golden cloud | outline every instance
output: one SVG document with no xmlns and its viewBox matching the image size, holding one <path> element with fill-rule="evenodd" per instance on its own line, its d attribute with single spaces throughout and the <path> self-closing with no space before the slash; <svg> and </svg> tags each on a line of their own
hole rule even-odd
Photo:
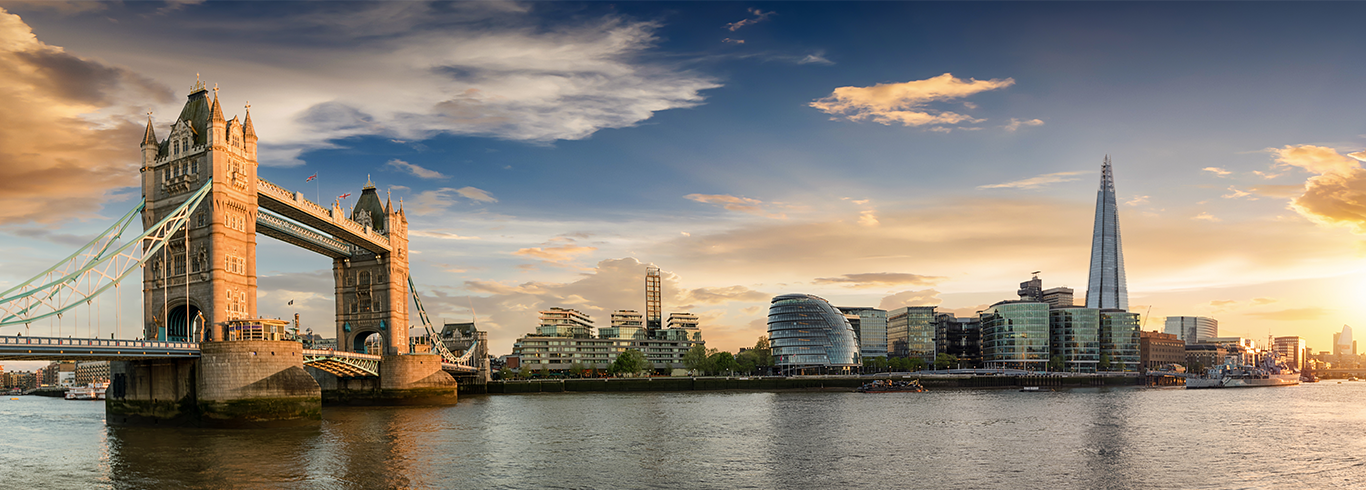
<svg viewBox="0 0 1366 490">
<path fill-rule="evenodd" d="M 560 245 L 562 246 L 545 247 L 521 248 L 512 254 L 533 257 L 549 262 L 560 263 L 570 261 L 576 256 L 596 251 L 597 247 L 580 246 L 572 244 Z"/>
<path fill-rule="evenodd" d="M 782 219 L 787 216 L 777 213 L 770 213 L 762 206 L 764 202 L 756 199 L 727 195 L 718 195 L 696 194 L 691 194 L 685 195 L 684 198 L 698 202 L 704 203 L 721 205 L 726 210 L 734 211 L 777 219 Z"/>
<path fill-rule="evenodd" d="M 1307 179 L 1302 194 L 1291 201 L 1290 207 L 1303 216 L 1317 223 L 1333 226 L 1342 226 L 1350 228 L 1354 234 L 1366 234 L 1366 172 L 1355 159 L 1339 154 L 1335 149 L 1310 145 L 1299 145 L 1270 150 L 1281 165 L 1301 168 L 1318 174 Z"/>
<path fill-rule="evenodd" d="M 949 73 L 928 79 L 898 83 L 879 84 L 869 87 L 838 87 L 828 96 L 809 103 L 809 106 L 824 112 L 853 121 L 869 120 L 886 125 L 920 126 L 938 124 L 957 124 L 963 122 L 980 122 L 984 120 L 949 111 L 938 111 L 925 108 L 928 103 L 962 98 L 978 93 L 1008 87 L 1015 83 L 1014 79 L 966 80 L 956 78 Z"/>
<path fill-rule="evenodd" d="M 878 308 L 887 311 L 907 306 L 934 306 L 939 305 L 943 301 L 937 296 L 941 293 L 933 289 L 925 290 L 909 290 L 900 292 L 884 297 L 880 302 Z"/>
<path fill-rule="evenodd" d="M 816 278 L 814 284 L 843 284 L 853 288 L 876 287 L 884 287 L 892 285 L 933 285 L 948 278 L 940 276 L 930 276 L 907 273 L 869 273 L 847 274 L 838 277 Z"/>
<path fill-rule="evenodd" d="M 118 100 L 172 101 L 170 90 L 125 69 L 74 56 L 57 47 L 40 42 L 22 19 L 0 8 L 0 190 L 0 224 L 32 222 L 54 222 L 74 217 L 90 217 L 121 188 L 135 187 L 138 182 L 141 157 L 138 147 L 144 127 L 139 117 L 145 108 L 120 105 Z"/>
</svg>

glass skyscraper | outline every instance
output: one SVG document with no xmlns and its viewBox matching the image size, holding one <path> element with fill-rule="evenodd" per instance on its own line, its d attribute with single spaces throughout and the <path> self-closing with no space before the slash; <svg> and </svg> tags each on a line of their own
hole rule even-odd
<svg viewBox="0 0 1366 490">
<path fill-rule="evenodd" d="M 865 358 L 888 356 L 888 335 L 887 331 L 888 315 L 887 311 L 869 307 L 838 307 L 842 313 L 857 315 L 860 323 L 858 334 L 861 356 Z"/>
<path fill-rule="evenodd" d="M 800 369 L 817 368 L 823 371 L 832 368 L 838 371 L 846 371 L 861 365 L 860 348 L 854 331 L 844 315 L 823 298 L 806 294 L 786 294 L 772 298 L 768 320 L 768 332 L 775 364 L 780 369 L 790 372 Z"/>
<path fill-rule="evenodd" d="M 888 357 L 919 358 L 932 365 L 936 356 L 935 336 L 936 332 L 936 312 L 934 306 L 908 306 L 889 311 L 887 323 Z"/>
<path fill-rule="evenodd" d="M 1137 371 L 1140 363 L 1139 348 L 1139 314 L 1118 310 L 1101 310 L 1100 315 L 1100 354 L 1109 360 L 1109 371 Z"/>
<path fill-rule="evenodd" d="M 983 361 L 988 368 L 1004 368 L 1038 370 L 1045 370 L 1050 356 L 1050 309 L 1047 303 L 1037 302 L 1005 301 L 993 305 L 980 313 L 982 334 Z"/>
<path fill-rule="evenodd" d="M 1115 191 L 1110 159 L 1108 154 L 1103 161 L 1100 188 L 1097 196 L 1088 286 L 1085 306 L 1089 308 L 1127 310 L 1129 306 L 1120 232 L 1118 223 Z"/>
<path fill-rule="evenodd" d="M 1099 361 L 1100 343 L 1100 310 L 1089 308 L 1073 307 L 1075 308 L 1054 308 L 1050 310 L 1050 346 L 1051 356 L 1061 358 L 1064 363 L 1063 370 L 1071 372 L 1095 372 Z"/>
</svg>

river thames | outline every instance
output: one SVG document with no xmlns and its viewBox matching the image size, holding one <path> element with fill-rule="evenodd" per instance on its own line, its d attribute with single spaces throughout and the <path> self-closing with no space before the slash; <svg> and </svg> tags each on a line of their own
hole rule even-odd
<svg viewBox="0 0 1366 490">
<path fill-rule="evenodd" d="M 297 430 L 207 430 L 105 427 L 102 403 L 31 397 L 0 400 L 0 488 L 829 488 L 846 487 L 1147 489 L 1152 488 L 1363 488 L 1366 477 L 1366 382 L 1325 382 L 1294 387 L 1232 390 L 1189 390 L 1169 388 L 1087 388 L 1048 393 L 1026 393 L 1010 390 L 947 390 L 918 394 L 859 394 L 848 392 L 721 392 L 556 394 L 468 396 L 451 408 L 326 408 L 320 428 Z"/>
</svg>

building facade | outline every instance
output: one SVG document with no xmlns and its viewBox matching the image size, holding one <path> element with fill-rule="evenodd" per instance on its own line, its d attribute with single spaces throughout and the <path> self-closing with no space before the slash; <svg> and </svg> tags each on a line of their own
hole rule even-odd
<svg viewBox="0 0 1366 490">
<path fill-rule="evenodd" d="M 1176 335 L 1180 339 L 1188 343 L 1198 343 L 1218 336 L 1218 321 L 1214 318 L 1198 316 L 1168 316 L 1165 320 L 1164 333 Z"/>
<path fill-rule="evenodd" d="M 1127 286 L 1111 162 L 1108 154 L 1103 161 L 1101 181 L 1097 196 L 1088 286 L 1085 306 L 1089 308 L 1128 310 Z"/>
<path fill-rule="evenodd" d="M 611 338 L 579 338 L 528 336 L 516 340 L 507 365 L 511 368 L 528 368 L 534 370 L 562 371 L 569 369 L 575 362 L 587 369 L 606 370 L 619 355 L 629 349 L 641 351 L 656 370 L 683 370 L 682 357 L 693 345 L 700 344 L 705 345 L 703 341 Z"/>
<path fill-rule="evenodd" d="M 590 316 L 576 310 L 557 307 L 553 307 L 548 310 L 540 311 L 540 323 L 537 329 L 537 334 L 541 336 L 556 337 L 589 338 L 593 336 L 593 325 Z"/>
<path fill-rule="evenodd" d="M 644 316 L 635 310 L 616 310 L 611 315 L 611 326 L 599 328 L 599 337 L 606 338 L 643 339 L 647 338 L 647 331 L 644 324 Z"/>
<path fill-rule="evenodd" d="M 1100 355 L 1100 310 L 1081 307 L 1049 308 L 1049 349 L 1051 357 L 1060 358 L 1063 362 L 1063 371 L 1089 373 L 1096 372 Z"/>
<path fill-rule="evenodd" d="M 799 373 L 811 371 L 826 372 L 848 372 L 859 367 L 861 362 L 858 340 L 844 315 L 823 298 L 806 294 L 785 294 L 772 298 L 768 319 L 768 331 L 776 368 L 791 373 Z"/>
<path fill-rule="evenodd" d="M 1046 370 L 1050 355 L 1049 339 L 1050 335 L 1050 316 L 1048 304 L 1040 302 L 1018 301 L 1004 301 L 995 304 L 980 313 L 982 337 L 983 364 L 989 368 L 1038 370 Z"/>
<path fill-rule="evenodd" d="M 889 357 L 919 358 L 932 365 L 936 355 L 935 339 L 936 335 L 935 321 L 936 315 L 934 306 L 910 306 L 895 309 L 888 312 L 887 327 Z"/>
<path fill-rule="evenodd" d="M 947 354 L 953 356 L 959 360 L 955 367 L 980 367 L 982 356 L 981 344 L 982 340 L 981 322 L 979 317 L 957 317 L 950 313 L 938 313 L 935 318 L 935 349 L 937 354 Z"/>
<path fill-rule="evenodd" d="M 646 270 L 645 283 L 645 322 L 647 331 L 653 331 L 662 328 L 662 287 L 661 272 L 659 268 L 654 266 L 648 266 Z"/>
<path fill-rule="evenodd" d="M 1296 336 L 1286 336 L 1282 337 L 1275 337 L 1273 340 L 1272 350 L 1277 353 L 1286 364 L 1298 370 L 1304 370 L 1306 355 L 1306 342 L 1303 338 Z"/>
<path fill-rule="evenodd" d="M 1140 365 L 1146 370 L 1160 370 L 1169 365 L 1175 364 L 1184 366 L 1186 362 L 1186 343 L 1175 335 L 1167 333 L 1140 331 Z"/>
<path fill-rule="evenodd" d="M 1100 310 L 1100 352 L 1102 361 L 1108 361 L 1108 371 L 1138 371 L 1140 366 L 1139 339 L 1139 314 L 1118 309 Z M 1105 362 L 1101 362 L 1099 368 L 1106 369 Z"/>
<path fill-rule="evenodd" d="M 859 323 L 857 330 L 861 355 L 863 358 L 888 357 L 888 311 L 869 307 L 838 307 L 840 311 L 846 314 L 856 315 Z"/>
</svg>

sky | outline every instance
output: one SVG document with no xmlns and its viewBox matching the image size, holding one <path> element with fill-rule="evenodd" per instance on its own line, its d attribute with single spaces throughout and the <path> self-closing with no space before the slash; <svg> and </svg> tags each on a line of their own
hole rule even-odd
<svg viewBox="0 0 1366 490">
<path fill-rule="evenodd" d="M 811 293 L 843 306 L 935 305 L 963 316 L 1007 298 L 1037 269 L 1046 287 L 1069 286 L 1084 296 L 1096 192 L 1104 156 L 1113 158 L 1131 310 L 1145 315 L 1144 330 L 1159 330 L 1166 315 L 1212 316 L 1225 336 L 1299 335 L 1316 351 L 1330 350 L 1331 334 L 1362 319 L 1366 284 L 1366 117 L 1366 46 L 1356 36 L 1366 3 L 801 2 L 493 2 L 0 2 L 0 262 L 0 287 L 19 283 L 67 255 L 137 203 L 141 137 L 149 112 L 163 137 L 197 77 L 219 91 L 228 118 L 250 109 L 261 142 L 259 177 L 327 203 L 346 192 L 351 206 L 367 178 L 403 205 L 410 222 L 412 274 L 435 321 L 478 321 L 498 355 L 536 326 L 537 311 L 556 306 L 580 309 L 605 326 L 613 309 L 642 309 L 645 265 L 663 268 L 665 312 L 698 313 L 708 346 L 733 351 L 765 335 L 768 300 L 781 293 Z M 258 313 L 272 318 L 300 314 L 306 327 L 334 333 L 330 259 L 262 236 L 258 238 Z M 116 300 L 62 325 L 33 325 L 31 334 L 112 332 Z M 123 296 L 123 313 L 138 309 L 137 293 Z"/>
</svg>

